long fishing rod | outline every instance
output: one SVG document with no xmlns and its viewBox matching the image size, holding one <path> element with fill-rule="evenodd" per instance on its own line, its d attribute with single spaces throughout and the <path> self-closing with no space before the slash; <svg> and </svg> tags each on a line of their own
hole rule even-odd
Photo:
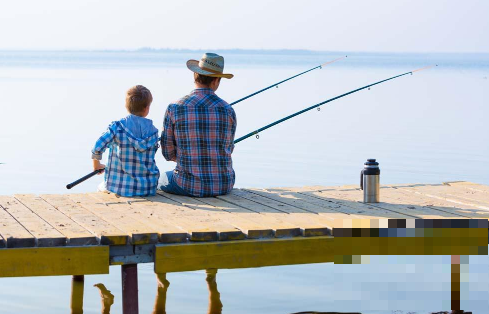
<svg viewBox="0 0 489 314">
<path fill-rule="evenodd" d="M 297 112 L 258 129 L 243 136 L 234 141 L 235 144 L 240 142 L 254 135 L 259 137 L 258 133 L 274 126 L 292 118 L 313 109 L 325 104 L 346 96 L 371 87 L 385 82 L 391 80 L 410 74 L 433 67 L 438 65 L 432 65 L 408 72 L 379 81 L 365 86 L 340 95 L 327 100 Z"/>
<path fill-rule="evenodd" d="M 232 106 L 240 102 L 252 97 L 269 89 L 279 85 L 285 82 L 290 80 L 307 73 L 316 69 L 322 69 L 322 67 L 326 66 L 326 65 L 334 63 L 347 57 L 348 56 L 344 56 L 322 64 L 303 72 L 293 76 L 274 84 L 267 87 L 251 94 L 240 99 L 230 104 Z"/>
</svg>

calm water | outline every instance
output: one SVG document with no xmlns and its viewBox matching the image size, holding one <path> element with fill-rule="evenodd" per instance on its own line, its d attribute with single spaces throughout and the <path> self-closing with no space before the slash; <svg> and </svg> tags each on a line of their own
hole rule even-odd
<svg viewBox="0 0 489 314">
<path fill-rule="evenodd" d="M 233 157 L 238 187 L 257 187 L 356 184 L 364 159 L 375 157 L 381 162 L 383 184 L 416 182 L 431 183 L 458 180 L 489 184 L 489 55 L 375 54 L 349 53 L 347 59 L 303 76 L 237 105 L 238 126 L 237 137 L 300 109 L 370 83 L 434 63 L 440 67 L 395 80 L 341 99 L 263 132 L 258 140 L 251 138 L 237 145 Z M 160 128 L 167 104 L 192 90 L 192 76 L 184 64 L 187 59 L 200 57 L 201 53 L 133 52 L 0 52 L 0 164 L 0 194 L 29 193 L 65 193 L 65 185 L 91 170 L 90 149 L 109 122 L 125 115 L 124 102 L 125 91 L 132 85 L 143 84 L 153 92 L 154 100 L 149 117 Z M 391 313 L 395 310 L 411 310 L 420 313 L 450 309 L 450 256 L 371 256 L 369 265 L 344 265 L 322 264 L 219 271 L 217 281 L 224 313 L 289 313 L 309 310 L 324 311 L 356 311 L 364 313 Z M 275 53 L 248 54 L 236 52 L 226 54 L 226 70 L 235 74 L 235 79 L 222 81 L 218 94 L 230 102 L 291 75 L 343 55 L 345 53 Z M 67 313 L 69 309 L 70 277 L 0 279 L 0 313 Z M 207 311 L 209 295 L 205 271 L 168 274 L 170 284 L 166 297 L 167 313 L 195 313 Z M 462 276 L 462 309 L 487 314 L 489 295 L 488 256 L 471 256 L 467 275 Z M 93 284 L 102 283 L 116 296 L 111 313 L 121 313 L 120 267 L 112 267 L 109 275 L 85 277 L 85 313 L 99 313 L 101 309 L 100 296 Z M 140 313 L 151 313 L 157 290 L 152 265 L 140 265 Z M 77 186 L 75 192 L 94 191 L 99 181 L 93 179 Z M 172 170 L 175 165 L 158 156 L 158 165 L 161 171 Z"/>
</svg>

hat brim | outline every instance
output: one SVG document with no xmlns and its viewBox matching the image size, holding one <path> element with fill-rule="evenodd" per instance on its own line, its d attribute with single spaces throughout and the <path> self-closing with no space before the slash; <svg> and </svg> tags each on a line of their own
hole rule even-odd
<svg viewBox="0 0 489 314">
<path fill-rule="evenodd" d="M 233 78 L 234 74 L 228 74 L 224 73 L 222 74 L 218 74 L 210 72 L 204 70 L 199 67 L 199 61 L 195 60 L 188 60 L 186 64 L 187 64 L 187 68 L 192 71 L 192 72 L 211 77 L 219 77 L 229 79 Z"/>
</svg>

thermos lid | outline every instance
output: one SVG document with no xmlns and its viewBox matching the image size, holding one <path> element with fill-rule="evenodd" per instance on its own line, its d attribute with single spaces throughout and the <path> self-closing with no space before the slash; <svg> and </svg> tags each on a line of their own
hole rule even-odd
<svg viewBox="0 0 489 314">
<path fill-rule="evenodd" d="M 367 162 L 364 163 L 364 165 L 369 166 L 378 166 L 379 164 L 380 163 L 376 162 L 376 159 L 367 159 Z"/>
</svg>

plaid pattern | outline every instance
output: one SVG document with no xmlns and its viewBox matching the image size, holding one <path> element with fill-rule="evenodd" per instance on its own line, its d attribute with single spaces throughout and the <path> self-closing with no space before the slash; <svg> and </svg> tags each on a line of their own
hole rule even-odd
<svg viewBox="0 0 489 314">
<path fill-rule="evenodd" d="M 159 177 L 159 171 L 156 165 L 154 157 L 158 148 L 158 130 L 153 126 L 155 132 L 143 139 L 136 138 L 119 120 L 110 124 L 107 131 L 98 139 L 92 151 L 92 159 L 96 159 L 101 160 L 104 151 L 109 148 L 109 156 L 105 174 L 105 179 L 108 191 L 123 196 L 143 196 L 155 194 Z"/>
<path fill-rule="evenodd" d="M 168 106 L 164 120 L 164 127 L 161 138 L 162 153 L 166 160 L 176 161 L 177 165 L 173 177 L 176 184 L 189 194 L 198 197 L 206 197 L 227 194 L 232 190 L 235 182 L 235 173 L 233 169 L 231 155 L 234 148 L 234 139 L 237 123 L 236 115 L 232 107 L 219 97 L 210 89 L 196 89 L 176 103 Z"/>
</svg>

